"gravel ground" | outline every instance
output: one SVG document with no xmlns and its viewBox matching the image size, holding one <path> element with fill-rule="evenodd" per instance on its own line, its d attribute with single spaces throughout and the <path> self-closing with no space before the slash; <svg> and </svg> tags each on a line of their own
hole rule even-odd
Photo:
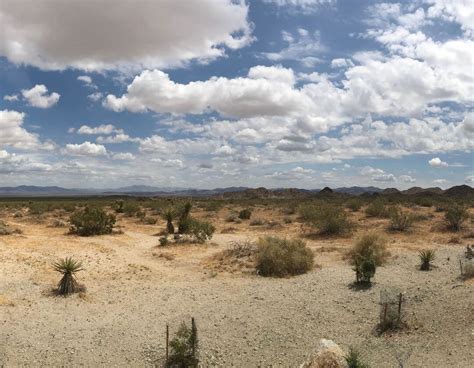
<svg viewBox="0 0 474 368">
<path fill-rule="evenodd" d="M 418 271 L 417 242 L 402 237 L 392 247 L 393 256 L 388 265 L 378 269 L 372 289 L 358 291 L 349 287 L 355 276 L 350 267 L 342 261 L 338 247 L 344 249 L 352 240 L 309 241 L 316 254 L 316 262 L 322 266 L 302 276 L 285 279 L 272 279 L 236 273 L 220 273 L 210 269 L 207 264 L 212 255 L 227 248 L 229 241 L 257 236 L 258 232 L 215 235 L 212 245 L 175 247 L 165 250 L 157 248 L 156 228 L 127 224 L 125 234 L 90 238 L 81 238 L 65 235 L 65 230 L 48 228 L 43 224 L 19 224 L 25 234 L 0 237 L 0 367 L 44 366 L 145 367 L 160 366 L 165 352 L 165 325 L 170 324 L 172 334 L 182 321 L 195 317 L 199 332 L 202 367 L 298 367 L 311 353 L 320 338 L 332 339 L 346 351 L 350 345 L 359 349 L 371 367 L 471 367 L 474 360 L 474 304 L 473 283 L 459 280 L 457 258 L 465 245 L 436 244 L 437 254 L 436 268 L 429 272 Z M 49 291 L 59 279 L 50 266 L 55 259 L 70 255 L 83 259 L 86 270 L 77 276 L 88 288 L 85 294 L 64 298 L 51 296 Z M 409 327 L 395 333 L 378 335 L 376 329 L 379 316 L 379 297 L 381 289 L 401 289 L 406 294 L 402 317 Z M 169 253 L 172 257 L 159 257 L 160 253 Z"/>
</svg>

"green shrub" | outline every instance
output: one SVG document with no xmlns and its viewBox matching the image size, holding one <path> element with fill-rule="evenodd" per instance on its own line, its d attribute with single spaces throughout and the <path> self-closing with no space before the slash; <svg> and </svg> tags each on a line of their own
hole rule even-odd
<svg viewBox="0 0 474 368">
<path fill-rule="evenodd" d="M 325 204 L 318 207 L 312 207 L 311 209 L 305 208 L 304 221 L 314 228 L 318 229 L 319 233 L 323 235 L 335 235 L 348 233 L 353 229 L 353 225 L 349 220 L 346 214 L 342 208 L 329 204 Z"/>
<path fill-rule="evenodd" d="M 344 357 L 349 368 L 368 368 L 370 367 L 366 364 L 362 362 L 361 355 L 359 352 L 352 347 L 350 347 L 348 355 Z"/>
<path fill-rule="evenodd" d="M 363 204 L 362 200 L 361 200 L 357 198 L 353 198 L 346 203 L 346 208 L 350 209 L 351 211 L 356 212 L 360 210 Z"/>
<path fill-rule="evenodd" d="M 384 203 L 380 200 L 375 200 L 367 206 L 366 211 L 365 209 L 365 214 L 369 217 L 385 218 L 388 216 L 388 212 Z"/>
<path fill-rule="evenodd" d="M 123 213 L 124 211 L 124 201 L 122 200 L 116 200 L 113 205 L 112 207 L 115 212 L 118 213 Z"/>
<path fill-rule="evenodd" d="M 200 242 L 204 242 L 211 239 L 215 231 L 215 227 L 209 222 L 205 221 L 202 221 L 192 218 L 189 225 L 189 232 L 196 240 Z"/>
<path fill-rule="evenodd" d="M 190 226 L 190 222 L 187 220 L 190 218 L 190 214 L 192 207 L 192 203 L 188 202 L 184 204 L 184 205 L 180 210 L 179 208 L 178 229 L 178 233 L 181 234 L 185 234 L 189 231 L 188 227 Z"/>
<path fill-rule="evenodd" d="M 71 215 L 69 222 L 71 223 L 70 232 L 82 236 L 90 236 L 95 235 L 110 234 L 116 221 L 115 215 L 107 214 L 103 209 L 96 207 L 90 207 L 86 206 L 85 208 L 78 210 Z"/>
<path fill-rule="evenodd" d="M 140 206 L 134 202 L 128 201 L 124 203 L 123 208 L 123 212 L 126 216 L 131 217 L 136 216 L 140 211 Z"/>
<path fill-rule="evenodd" d="M 160 246 L 162 246 L 163 247 L 168 245 L 169 243 L 168 237 L 166 236 L 162 236 L 162 238 L 161 236 L 159 240 Z"/>
<path fill-rule="evenodd" d="M 469 215 L 467 210 L 465 207 L 458 205 L 453 205 L 446 210 L 445 216 L 445 220 L 447 224 L 448 229 L 452 231 L 459 231 L 461 228 L 464 221 L 468 219 Z"/>
<path fill-rule="evenodd" d="M 166 367 L 173 368 L 186 368 L 197 367 L 199 362 L 198 355 L 198 341 L 197 328 L 193 320 L 191 328 L 187 327 L 183 321 L 175 337 L 170 342 L 170 354 L 166 362 Z"/>
<path fill-rule="evenodd" d="M 420 270 L 425 271 L 429 271 L 431 267 L 431 262 L 435 261 L 436 255 L 434 250 L 421 250 L 419 253 L 419 257 L 421 262 L 420 266 Z"/>
<path fill-rule="evenodd" d="M 376 267 L 383 265 L 386 261 L 390 253 L 386 249 L 386 240 L 376 233 L 369 233 L 364 235 L 356 241 L 355 245 L 351 248 L 347 255 L 350 263 L 354 268 L 353 269 L 356 273 L 356 282 L 361 282 L 370 283 L 372 277 L 375 275 Z"/>
<path fill-rule="evenodd" d="M 152 217 L 144 217 L 142 220 L 144 224 L 149 225 L 155 225 L 157 223 L 157 219 Z"/>
<path fill-rule="evenodd" d="M 409 229 L 412 225 L 414 221 L 414 217 L 410 213 L 403 211 L 402 206 L 394 206 L 390 211 L 390 224 L 389 229 L 395 231 L 405 231 Z"/>
<path fill-rule="evenodd" d="M 271 276 L 282 277 L 301 274 L 305 273 L 312 269 L 314 262 L 312 250 L 308 248 L 304 242 L 298 239 L 290 240 L 274 237 L 265 237 L 259 239 L 258 243 L 257 258 L 257 264 L 256 268 L 259 275 L 266 276 Z"/>
<path fill-rule="evenodd" d="M 243 220 L 247 220 L 250 219 L 252 212 L 250 209 L 244 209 L 240 211 L 238 217 Z"/>
</svg>

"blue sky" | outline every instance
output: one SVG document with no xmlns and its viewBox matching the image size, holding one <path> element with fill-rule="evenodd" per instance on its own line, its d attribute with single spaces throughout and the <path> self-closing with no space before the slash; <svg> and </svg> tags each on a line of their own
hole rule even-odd
<svg viewBox="0 0 474 368">
<path fill-rule="evenodd" d="M 136 184 L 160 186 L 207 188 L 242 185 L 251 186 L 318 188 L 325 186 L 371 185 L 384 187 L 473 185 L 474 116 L 472 109 L 474 90 L 474 8 L 469 0 L 425 0 L 400 2 L 333 0 L 253 0 L 249 1 L 203 0 L 140 2 L 139 6 L 128 0 L 98 0 L 93 2 L 49 0 L 2 0 L 0 6 L 0 186 L 25 184 L 73 187 L 116 187 Z"/>
</svg>

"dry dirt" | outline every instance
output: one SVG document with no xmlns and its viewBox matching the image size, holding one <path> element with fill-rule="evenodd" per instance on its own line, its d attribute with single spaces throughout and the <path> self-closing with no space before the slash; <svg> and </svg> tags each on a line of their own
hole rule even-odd
<svg viewBox="0 0 474 368">
<path fill-rule="evenodd" d="M 140 225 L 136 219 L 118 218 L 123 234 L 84 238 L 68 235 L 67 228 L 48 227 L 53 218 L 46 216 L 39 220 L 30 217 L 14 218 L 9 212 L 0 216 L 9 226 L 21 229 L 24 233 L 0 237 L 0 367 L 24 367 L 31 366 L 142 367 L 161 366 L 165 352 L 165 327 L 168 323 L 173 334 L 181 322 L 195 317 L 199 332 L 202 367 L 297 367 L 311 354 L 319 338 L 334 339 L 346 352 L 351 345 L 359 349 L 371 367 L 471 367 L 474 360 L 474 305 L 473 282 L 459 279 L 458 257 L 473 238 L 465 238 L 466 232 L 456 235 L 437 230 L 442 215 L 421 207 L 418 211 L 435 217 L 416 223 L 412 232 L 392 234 L 386 231 L 387 220 L 367 219 L 361 214 L 351 215 L 358 225 L 356 233 L 350 237 L 321 238 L 304 235 L 295 215 L 286 216 L 275 210 L 260 208 L 253 214 L 253 218 L 274 219 L 280 226 L 249 226 L 249 220 L 238 224 L 224 222 L 230 211 L 224 208 L 218 213 L 199 213 L 200 217 L 210 216 L 218 228 L 212 241 L 205 245 L 184 245 L 160 248 L 156 234 L 165 227 L 161 219 L 157 225 Z M 304 238 L 315 253 L 316 268 L 306 275 L 283 279 L 265 278 L 216 264 L 216 254 L 228 248 L 231 241 L 257 238 L 265 234 Z M 353 290 L 354 273 L 342 257 L 358 235 L 370 229 L 378 229 L 387 236 L 392 257 L 386 266 L 377 269 L 374 286 L 366 290 Z M 52 296 L 50 292 L 60 278 L 50 265 L 54 260 L 71 255 L 83 261 L 86 270 L 78 274 L 78 280 L 87 287 L 87 292 L 66 298 Z M 398 289 L 404 292 L 403 320 L 408 324 L 404 330 L 380 335 L 376 331 L 379 315 L 379 294 L 384 289 Z M 418 249 L 436 248 L 435 268 L 427 273 L 418 270 Z M 283 217 L 291 217 L 294 223 L 284 224 Z"/>
</svg>

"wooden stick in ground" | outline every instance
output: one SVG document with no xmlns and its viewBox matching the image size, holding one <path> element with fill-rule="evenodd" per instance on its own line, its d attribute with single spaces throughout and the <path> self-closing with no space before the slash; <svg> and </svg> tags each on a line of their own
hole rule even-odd
<svg viewBox="0 0 474 368">
<path fill-rule="evenodd" d="M 168 362 L 169 356 L 169 325 L 166 325 L 166 359 Z"/>
</svg>

